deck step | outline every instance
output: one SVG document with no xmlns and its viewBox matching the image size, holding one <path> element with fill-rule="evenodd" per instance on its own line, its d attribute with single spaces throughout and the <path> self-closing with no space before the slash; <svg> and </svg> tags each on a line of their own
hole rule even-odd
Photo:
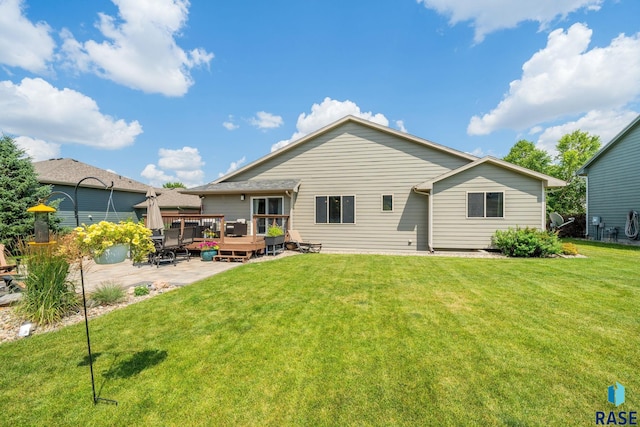
<svg viewBox="0 0 640 427">
<path fill-rule="evenodd" d="M 214 261 L 223 261 L 221 260 L 229 261 L 241 260 L 244 263 L 248 261 L 253 255 L 252 251 L 238 250 L 224 250 L 220 249 L 218 254 L 214 256 Z"/>
</svg>

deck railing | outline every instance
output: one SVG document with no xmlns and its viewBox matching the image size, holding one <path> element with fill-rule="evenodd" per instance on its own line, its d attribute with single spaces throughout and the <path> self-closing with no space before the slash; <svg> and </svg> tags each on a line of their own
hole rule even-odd
<svg viewBox="0 0 640 427">
<path fill-rule="evenodd" d="M 164 229 L 176 228 L 180 228 L 182 236 L 184 232 L 185 227 L 196 227 L 196 240 L 203 240 L 209 237 L 214 238 L 224 244 L 225 235 L 229 235 L 230 225 L 233 225 L 235 230 L 235 224 L 243 224 L 238 221 L 226 221 L 224 215 L 218 214 L 189 214 L 167 215 L 162 214 Z M 274 225 L 280 226 L 286 234 L 289 228 L 289 215 L 253 215 L 251 222 L 251 232 L 252 240 L 255 244 L 258 235 L 265 234 L 269 226 Z M 239 234 L 232 230 L 231 235 L 249 235 L 249 230 L 244 227 L 238 226 L 241 231 Z"/>
</svg>

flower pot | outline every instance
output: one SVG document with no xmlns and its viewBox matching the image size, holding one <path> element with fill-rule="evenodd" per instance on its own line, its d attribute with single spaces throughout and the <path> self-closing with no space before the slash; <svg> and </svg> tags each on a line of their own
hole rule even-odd
<svg viewBox="0 0 640 427">
<path fill-rule="evenodd" d="M 126 258 L 130 247 L 126 244 L 117 244 L 106 249 L 100 256 L 94 257 L 94 261 L 98 264 L 113 264 L 123 262 Z"/>
<path fill-rule="evenodd" d="M 265 244 L 269 246 L 280 245 L 284 243 L 285 236 L 283 235 L 279 235 L 281 236 L 265 236 Z"/>
<path fill-rule="evenodd" d="M 201 253 L 201 259 L 204 261 L 212 261 L 214 256 L 217 255 L 218 250 L 202 250 Z"/>
</svg>

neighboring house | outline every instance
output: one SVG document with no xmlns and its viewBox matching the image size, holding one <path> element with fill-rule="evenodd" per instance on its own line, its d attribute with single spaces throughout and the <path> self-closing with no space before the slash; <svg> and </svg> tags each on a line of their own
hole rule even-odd
<svg viewBox="0 0 640 427">
<path fill-rule="evenodd" d="M 602 239 L 608 230 L 614 227 L 618 230 L 618 239 L 626 239 L 625 232 L 626 221 L 630 210 L 640 211 L 640 115 L 626 127 L 599 151 L 579 170 L 578 174 L 586 176 L 587 182 L 587 235 L 595 239 Z M 601 222 L 601 226 L 595 225 Z"/>
<path fill-rule="evenodd" d="M 41 184 L 52 184 L 52 191 L 65 192 L 70 198 L 75 198 L 75 188 L 77 183 L 85 177 L 97 177 L 109 186 L 113 181 L 113 191 L 104 188 L 98 180 L 88 179 L 82 182 L 78 190 L 77 198 L 80 224 L 98 222 L 105 219 L 116 222 L 120 220 L 132 219 L 138 221 L 142 217 L 134 210 L 134 205 L 146 200 L 146 193 L 149 186 L 138 181 L 68 158 L 61 158 L 37 162 L 33 163 L 35 171 Z M 73 227 L 76 225 L 74 214 L 74 205 L 68 198 L 62 195 L 53 195 L 49 200 L 61 200 L 58 210 L 57 215 L 63 219 L 61 226 Z"/>
<path fill-rule="evenodd" d="M 163 188 L 156 188 L 155 190 L 157 194 L 157 202 L 163 215 L 171 216 L 197 214 L 201 214 L 201 200 L 199 196 L 180 193 L 184 189 L 178 188 L 171 189 Z M 133 206 L 141 216 L 146 215 L 147 201 L 145 200 Z"/>
<path fill-rule="evenodd" d="M 298 230 L 305 240 L 322 242 L 324 248 L 349 250 L 420 251 L 439 249 L 479 249 L 492 247 L 491 237 L 496 230 L 518 226 L 544 229 L 546 222 L 545 188 L 566 185 L 563 181 L 490 157 L 480 158 L 352 116 L 348 116 L 207 185 L 181 191 L 203 196 L 203 214 L 224 214 L 227 221 L 244 218 L 250 222 L 253 214 L 290 214 L 289 227 Z M 265 224 L 260 223 L 257 232 L 265 233 Z"/>
</svg>

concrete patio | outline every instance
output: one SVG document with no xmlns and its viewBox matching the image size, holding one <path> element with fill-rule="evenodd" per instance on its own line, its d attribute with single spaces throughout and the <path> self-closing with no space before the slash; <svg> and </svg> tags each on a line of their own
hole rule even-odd
<svg viewBox="0 0 640 427">
<path fill-rule="evenodd" d="M 175 264 L 163 264 L 158 267 L 149 264 L 133 265 L 129 260 L 121 263 L 105 265 L 97 265 L 93 260 L 85 261 L 83 266 L 85 287 L 85 291 L 89 293 L 102 283 L 107 282 L 117 283 L 124 288 L 159 281 L 165 282 L 171 285 L 186 285 L 216 274 L 242 265 L 242 263 L 201 261 L 200 258 L 194 257 L 189 260 L 181 260 Z M 79 291 L 80 283 L 79 270 L 73 278 L 77 280 Z"/>
</svg>

